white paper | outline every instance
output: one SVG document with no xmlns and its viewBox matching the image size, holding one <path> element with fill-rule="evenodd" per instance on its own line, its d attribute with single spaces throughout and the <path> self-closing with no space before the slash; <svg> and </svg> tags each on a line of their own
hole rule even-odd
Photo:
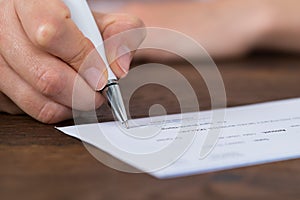
<svg viewBox="0 0 300 200">
<path fill-rule="evenodd" d="M 80 139 L 97 147 L 121 160 L 158 178 L 168 178 L 195 174 L 271 162 L 296 158 L 300 158 L 300 98 L 229 108 L 226 109 L 226 114 L 223 122 L 212 122 L 212 111 L 163 116 L 133 120 L 129 132 L 120 127 L 116 122 L 111 122 L 64 127 L 57 128 L 66 134 Z M 201 149 L 205 148 L 205 140 L 209 134 L 209 130 L 220 130 L 216 144 L 210 153 L 204 158 L 200 156 Z M 179 149 L 176 153 L 176 147 L 159 155 L 164 149 L 168 149 L 174 141 L 179 142 Z M 169 162 L 167 162 L 166 152 L 170 154 Z M 134 155 L 138 155 L 139 159 L 135 159 Z M 140 158 L 146 159 L 141 162 Z"/>
</svg>

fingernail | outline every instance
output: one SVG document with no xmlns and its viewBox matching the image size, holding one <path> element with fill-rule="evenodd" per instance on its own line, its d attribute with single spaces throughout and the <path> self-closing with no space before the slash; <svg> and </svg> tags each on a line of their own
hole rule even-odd
<svg viewBox="0 0 300 200">
<path fill-rule="evenodd" d="M 126 74 L 128 73 L 130 66 L 130 64 L 132 57 L 130 49 L 127 46 L 123 45 L 119 47 L 117 51 L 118 61 L 117 59 L 118 64 L 123 72 Z"/>
<path fill-rule="evenodd" d="M 98 91 L 102 89 L 103 89 L 107 82 L 107 72 L 106 68 L 104 72 L 101 72 L 98 68 L 92 67 L 93 68 L 88 68 L 84 73 L 84 77 L 87 81 L 89 85 L 93 88 Z"/>
</svg>

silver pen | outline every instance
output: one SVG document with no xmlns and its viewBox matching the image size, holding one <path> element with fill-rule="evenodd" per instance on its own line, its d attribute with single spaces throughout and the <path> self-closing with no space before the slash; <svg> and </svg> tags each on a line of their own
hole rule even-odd
<svg viewBox="0 0 300 200">
<path fill-rule="evenodd" d="M 127 129 L 128 127 L 128 120 L 121 93 L 117 79 L 115 75 L 110 68 L 106 56 L 102 37 L 91 11 L 88 5 L 86 0 L 63 0 L 66 5 L 70 10 L 72 19 L 82 33 L 93 43 L 106 66 L 108 74 L 108 82 L 104 88 L 101 92 L 106 96 L 111 107 L 114 115 Z"/>
<path fill-rule="evenodd" d="M 129 128 L 128 121 L 128 119 L 123 101 L 118 82 L 116 79 L 110 79 L 105 87 L 102 91 L 103 92 L 104 92 L 111 107 L 114 115 L 127 129 Z"/>
</svg>

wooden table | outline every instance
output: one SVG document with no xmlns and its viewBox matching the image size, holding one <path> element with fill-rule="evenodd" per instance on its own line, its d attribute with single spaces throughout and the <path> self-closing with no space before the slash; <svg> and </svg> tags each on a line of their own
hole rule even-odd
<svg viewBox="0 0 300 200">
<path fill-rule="evenodd" d="M 80 141 L 67 136 L 54 129 L 54 125 L 44 125 L 26 116 L 11 116 L 4 114 L 0 114 L 0 199 L 28 199 L 32 200 L 39 199 L 83 199 L 87 200 L 98 199 L 134 199 L 253 199 L 300 199 L 300 160 L 293 160 L 256 166 L 211 173 L 167 180 L 158 180 L 146 174 L 131 174 L 120 172 L 105 166 L 90 155 Z M 228 106 L 234 106 L 296 97 L 300 97 L 300 59 L 295 55 L 256 55 L 244 59 L 217 63 L 224 80 L 226 89 Z M 136 117 L 147 116 L 149 106 L 155 103 L 165 104 L 168 113 L 178 113 L 178 107 L 172 98 L 172 94 L 157 86 L 147 86 L 142 90 L 137 91 L 130 103 L 130 111 L 132 116 Z M 202 92 L 198 94 L 201 109 L 210 109 L 210 100 L 204 84 L 198 78 L 194 78 L 192 71 L 185 63 L 173 63 L 172 66 L 190 77 L 192 85 Z M 100 120 L 112 120 L 109 110 L 104 107 L 100 112 Z M 73 123 L 70 121 L 63 124 Z"/>
</svg>

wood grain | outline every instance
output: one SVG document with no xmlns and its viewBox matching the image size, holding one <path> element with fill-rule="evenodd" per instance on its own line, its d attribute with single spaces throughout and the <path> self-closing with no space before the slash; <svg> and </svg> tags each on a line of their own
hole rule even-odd
<svg viewBox="0 0 300 200">
<path fill-rule="evenodd" d="M 89 154 L 80 141 L 66 136 L 54 129 L 54 125 L 44 125 L 26 116 L 12 116 L 0 113 L 0 199 L 58 199 L 71 200 L 83 199 L 87 200 L 100 199 L 129 199 L 133 200 L 152 199 L 299 199 L 300 193 L 300 160 L 293 160 L 256 166 L 211 173 L 167 180 L 158 180 L 146 174 L 131 174 L 120 172 L 105 166 L 99 162 Z M 243 59 L 217 63 L 226 87 L 228 107 L 234 106 L 296 97 L 300 97 L 300 60 L 297 56 L 279 55 L 258 55 Z M 180 111 L 172 93 L 156 85 L 148 85 L 136 92 L 130 100 L 130 112 L 133 117 L 147 116 L 149 107 L 156 103 L 164 104 L 168 113 L 176 113 Z M 202 79 L 195 76 L 192 69 L 185 63 L 173 63 L 172 66 L 186 76 L 196 90 L 201 109 L 209 109 L 211 105 L 209 95 L 206 87 Z M 104 107 L 98 111 L 100 120 L 113 120 L 108 108 Z M 61 124 L 72 124 L 71 120 Z M 108 156 L 107 159 L 113 159 Z"/>
</svg>

